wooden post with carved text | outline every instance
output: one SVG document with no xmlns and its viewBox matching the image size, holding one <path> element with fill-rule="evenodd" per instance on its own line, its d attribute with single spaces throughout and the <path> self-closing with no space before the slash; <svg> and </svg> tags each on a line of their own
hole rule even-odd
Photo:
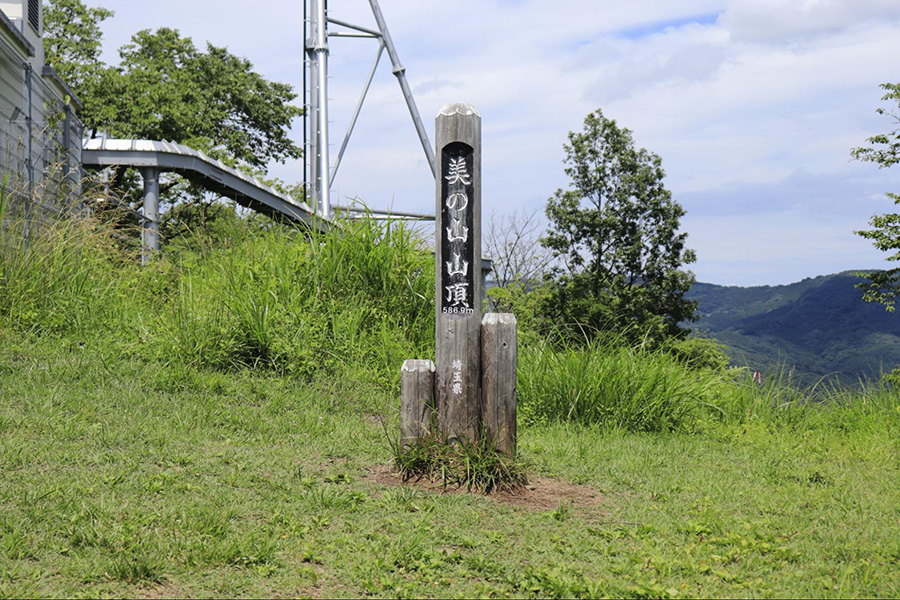
<svg viewBox="0 0 900 600">
<path fill-rule="evenodd" d="M 481 214 L 481 117 L 472 105 L 455 103 L 443 107 L 436 118 L 436 320 L 435 400 L 441 437 L 447 441 L 475 441 L 480 434 L 481 414 L 481 339 L 482 305 Z"/>
</svg>

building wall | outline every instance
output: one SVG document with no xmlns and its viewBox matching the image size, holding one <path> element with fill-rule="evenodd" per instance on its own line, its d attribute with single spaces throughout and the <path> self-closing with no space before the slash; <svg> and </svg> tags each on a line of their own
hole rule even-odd
<svg viewBox="0 0 900 600">
<path fill-rule="evenodd" d="M 82 126 L 77 116 L 78 101 L 58 78 L 45 68 L 40 28 L 36 29 L 27 17 L 29 0 L 0 1 L 0 181 L 5 181 L 5 192 L 19 210 L 35 208 L 52 214 L 64 210 L 80 191 Z M 39 20 L 41 2 L 37 2 Z"/>
</svg>

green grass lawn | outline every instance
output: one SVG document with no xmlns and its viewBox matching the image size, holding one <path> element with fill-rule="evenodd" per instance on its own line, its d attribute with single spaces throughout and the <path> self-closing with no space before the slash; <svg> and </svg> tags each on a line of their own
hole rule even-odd
<svg viewBox="0 0 900 600">
<path fill-rule="evenodd" d="M 564 425 L 531 426 L 520 429 L 520 451 L 534 483 L 519 503 L 419 486 L 379 483 L 393 460 L 386 433 L 397 434 L 399 397 L 382 386 L 336 376 L 306 381 L 249 370 L 213 371 L 150 360 L 94 342 L 30 341 L 0 326 L 0 597 L 66 596 L 488 597 L 900 597 L 900 412 L 822 408 L 796 417 L 727 424 L 699 421 L 684 433 L 638 434 Z M 550 505 L 526 501 L 537 493 L 557 497 Z"/>
</svg>

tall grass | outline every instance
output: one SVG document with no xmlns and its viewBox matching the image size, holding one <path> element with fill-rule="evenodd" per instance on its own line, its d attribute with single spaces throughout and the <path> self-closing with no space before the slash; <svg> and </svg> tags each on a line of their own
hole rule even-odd
<svg viewBox="0 0 900 600">
<path fill-rule="evenodd" d="M 572 423 L 641 432 L 692 430 L 704 422 L 713 421 L 740 425 L 754 422 L 795 427 L 813 426 L 825 420 L 834 424 L 844 420 L 900 418 L 900 391 L 885 382 L 869 382 L 854 390 L 825 382 L 803 389 L 791 384 L 790 372 L 780 371 L 758 383 L 746 369 L 723 369 L 689 368 L 680 360 L 666 352 L 631 346 L 613 338 L 599 338 L 583 346 L 560 346 L 540 343 L 522 349 L 518 373 L 519 413 L 522 424 Z"/>
<path fill-rule="evenodd" d="M 8 215 L 9 199 L 4 187 L 0 201 L 0 319 L 11 327 L 41 335 L 69 333 L 81 334 L 106 328 L 115 320 L 114 316 L 125 293 L 130 261 L 115 244 L 110 231 L 103 223 L 82 213 L 40 223 L 34 222 L 24 210 Z"/>
<path fill-rule="evenodd" d="M 713 401 L 721 377 L 711 371 L 689 371 L 669 354 L 631 347 L 613 340 L 596 339 L 585 346 L 556 348 L 548 344 L 541 344 L 523 351 L 518 374 L 519 410 L 525 424 L 564 421 L 637 431 L 670 431 L 682 428 L 700 407 Z"/>
<path fill-rule="evenodd" d="M 238 220 L 216 224 L 227 229 L 227 240 L 220 244 L 199 230 L 191 239 L 179 239 L 170 256 L 165 253 L 145 268 L 138 267 L 135 254 L 122 249 L 121 233 L 97 219 L 73 213 L 34 229 L 23 217 L 0 219 L 0 319 L 10 328 L 34 335 L 106 335 L 106 340 L 132 352 L 173 364 L 224 370 L 263 368 L 307 379 L 331 370 L 349 371 L 390 386 L 399 382 L 399 366 L 405 358 L 432 354 L 433 262 L 416 232 L 400 223 L 382 223 L 368 218 L 346 222 L 325 235 L 303 232 L 268 223 Z M 6 206 L 6 195 L 1 195 L 0 210 Z"/>
<path fill-rule="evenodd" d="M 116 230 L 95 218 L 71 215 L 32 229 L 23 217 L 4 215 L 8 197 L 0 192 L 0 320 L 7 330 L 34 335 L 91 337 L 165 364 L 223 371 L 256 368 L 308 380 L 332 372 L 395 389 L 399 386 L 399 366 L 405 358 L 425 358 L 433 356 L 433 260 L 417 232 L 401 223 L 386 223 L 368 219 L 348 221 L 326 234 L 317 234 L 235 218 L 217 223 L 227 238 L 190 233 L 147 267 L 139 268 L 134 251 L 124 250 Z M 522 424 L 569 422 L 647 432 L 690 429 L 698 420 L 713 419 L 735 423 L 784 421 L 795 422 L 817 417 L 820 406 L 840 406 L 866 415 L 897 412 L 898 392 L 888 383 L 868 384 L 853 392 L 824 384 L 798 391 L 785 372 L 758 384 L 745 373 L 688 366 L 670 353 L 629 346 L 614 338 L 598 339 L 585 346 L 562 347 L 540 341 L 536 335 L 523 335 L 518 377 L 519 411 Z"/>
<path fill-rule="evenodd" d="M 397 367 L 407 357 L 428 354 L 434 334 L 431 330 L 433 265 L 421 241 L 404 225 L 365 220 L 348 222 L 326 234 L 306 234 L 278 227 L 259 229 L 247 225 L 228 247 L 210 248 L 180 265 L 182 283 L 170 303 L 171 315 L 164 311 L 159 316 L 160 345 L 179 359 L 203 368 L 261 367 L 308 378 L 323 370 L 351 368 L 389 384 L 399 377 Z"/>
<path fill-rule="evenodd" d="M 736 371 L 719 386 L 715 408 L 724 422 L 744 424 L 753 422 L 787 426 L 800 429 L 818 426 L 826 422 L 843 429 L 856 421 L 876 421 L 886 419 L 900 423 L 900 390 L 885 380 L 861 381 L 858 387 L 849 388 L 836 381 L 825 379 L 806 387 L 798 387 L 787 369 L 783 368 L 767 377 L 763 382 L 754 381 L 750 373 L 745 369 Z"/>
<path fill-rule="evenodd" d="M 738 423 L 744 423 L 756 421 L 774 421 L 780 419 L 799 419 L 814 403 L 815 387 L 804 389 L 792 384 L 792 374 L 784 368 L 768 373 L 763 381 L 756 380 L 748 369 L 735 369 L 730 372 L 719 392 L 715 406 L 722 420 Z"/>
</svg>

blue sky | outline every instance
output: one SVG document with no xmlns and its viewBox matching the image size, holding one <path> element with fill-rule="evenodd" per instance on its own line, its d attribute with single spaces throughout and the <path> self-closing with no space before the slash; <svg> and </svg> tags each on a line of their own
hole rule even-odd
<svg viewBox="0 0 900 600">
<path fill-rule="evenodd" d="M 737 285 L 780 284 L 840 270 L 884 267 L 883 255 L 852 231 L 865 228 L 872 214 L 893 209 L 884 192 L 900 190 L 900 168 L 885 170 L 850 160 L 850 150 L 893 124 L 874 112 L 881 105 L 879 83 L 900 81 L 900 2 L 893 0 L 654 0 L 627 3 L 614 0 L 380 0 L 383 11 L 428 130 L 441 106 L 449 102 L 472 102 L 483 116 L 484 214 L 542 211 L 549 195 L 567 184 L 562 162 L 567 131 L 580 129 L 585 115 L 598 108 L 634 133 L 635 142 L 662 157 L 669 189 L 688 212 L 681 224 L 699 258 L 692 268 L 700 281 Z M 300 87 L 302 79 L 302 0 L 189 0 L 87 0 L 117 12 L 105 25 L 106 60 L 115 61 L 115 50 L 141 28 L 176 27 L 199 43 L 207 40 L 249 59 L 264 76 Z M 433 182 L 397 84 L 384 58 L 337 178 L 334 193 L 339 199 L 360 198 L 374 207 L 423 212 L 433 209 Z M 330 85 L 333 153 L 339 146 L 377 48 L 372 40 L 331 39 Z M 331 16 L 366 27 L 374 24 L 367 0 L 330 0 Z M 300 180 L 300 164 L 274 165 L 271 173 L 286 180 Z M 299 122 L 294 137 L 303 139 Z"/>
</svg>

